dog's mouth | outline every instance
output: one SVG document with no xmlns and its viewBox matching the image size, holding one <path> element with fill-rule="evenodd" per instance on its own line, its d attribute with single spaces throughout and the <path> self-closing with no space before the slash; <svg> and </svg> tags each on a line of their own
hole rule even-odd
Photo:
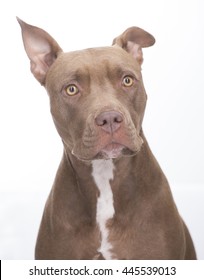
<svg viewBox="0 0 204 280">
<path fill-rule="evenodd" d="M 97 151 L 95 149 L 95 151 L 90 157 L 89 155 L 83 156 L 82 154 L 80 155 L 74 151 L 76 150 L 74 149 L 72 150 L 72 154 L 80 160 L 83 161 L 90 161 L 98 159 L 106 159 L 104 160 L 113 159 L 117 159 L 123 157 L 130 157 L 135 155 L 139 152 L 140 148 L 134 150 L 122 144 L 115 142 L 111 142 L 104 147 Z"/>
<path fill-rule="evenodd" d="M 97 159 L 117 159 L 123 157 L 128 157 L 136 155 L 140 150 L 143 143 L 143 140 L 141 136 L 133 134 L 134 138 L 114 139 L 114 138 L 110 136 L 106 139 L 105 140 L 101 138 L 100 137 L 100 141 L 94 143 L 94 140 L 86 143 L 90 145 L 84 145 L 84 143 L 80 140 L 76 142 L 72 150 L 72 154 L 80 160 L 85 161 L 91 161 Z"/>
</svg>

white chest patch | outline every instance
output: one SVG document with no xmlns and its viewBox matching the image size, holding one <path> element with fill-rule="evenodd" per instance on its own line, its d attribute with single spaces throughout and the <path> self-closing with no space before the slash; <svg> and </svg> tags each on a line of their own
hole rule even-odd
<svg viewBox="0 0 204 280">
<path fill-rule="evenodd" d="M 108 240 L 109 232 L 106 226 L 107 221 L 113 217 L 115 213 L 113 203 L 113 196 L 110 181 L 113 177 L 114 164 L 113 164 L 112 160 L 94 160 L 92 163 L 93 170 L 92 171 L 92 175 L 100 193 L 97 201 L 96 216 L 96 220 L 98 224 L 101 234 L 101 245 L 98 251 L 102 254 L 105 259 L 113 259 L 111 252 L 112 246 Z"/>
</svg>

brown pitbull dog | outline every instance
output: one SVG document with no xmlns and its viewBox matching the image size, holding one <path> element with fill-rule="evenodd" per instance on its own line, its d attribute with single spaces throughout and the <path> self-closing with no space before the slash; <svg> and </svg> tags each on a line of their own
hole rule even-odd
<svg viewBox="0 0 204 280">
<path fill-rule="evenodd" d="M 135 259 L 196 259 L 194 247 L 188 230 L 181 218 L 176 207 L 166 178 L 151 151 L 145 138 L 142 128 L 142 123 L 147 98 L 142 79 L 141 66 L 143 59 L 142 48 L 152 46 L 155 42 L 154 37 L 142 29 L 135 27 L 131 27 L 114 40 L 111 47 L 92 48 L 84 50 L 64 53 L 59 45 L 48 33 L 41 29 L 27 24 L 18 18 L 22 31 L 23 43 L 31 64 L 31 71 L 35 77 L 46 89 L 50 98 L 51 112 L 55 125 L 64 145 L 64 151 L 54 184 L 46 204 L 36 244 L 36 259 Z"/>
</svg>

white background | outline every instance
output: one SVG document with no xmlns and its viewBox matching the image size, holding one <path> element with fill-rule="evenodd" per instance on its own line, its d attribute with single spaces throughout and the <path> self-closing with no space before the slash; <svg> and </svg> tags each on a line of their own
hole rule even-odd
<svg viewBox="0 0 204 280">
<path fill-rule="evenodd" d="M 204 147 L 204 77 L 204 1 L 200 0 L 115 0 L 86 1 L 74 0 L 42 1 L 2 0 L 0 4 L 0 79 L 1 83 L 0 102 L 0 259 L 32 259 L 36 237 L 45 201 L 51 187 L 62 153 L 62 145 L 60 139 L 55 130 L 49 111 L 49 101 L 45 91 L 32 76 L 29 69 L 29 62 L 23 48 L 19 25 L 15 19 L 16 15 L 31 24 L 39 26 L 49 32 L 58 42 L 65 51 L 112 44 L 112 39 L 124 31 L 127 27 L 135 25 L 141 27 L 154 35 L 157 43 L 152 47 L 144 50 L 143 78 L 148 96 L 148 103 L 143 126 L 147 138 L 151 147 L 170 183 L 174 197 L 180 212 L 187 224 L 194 240 L 199 259 L 204 259 Z"/>
</svg>

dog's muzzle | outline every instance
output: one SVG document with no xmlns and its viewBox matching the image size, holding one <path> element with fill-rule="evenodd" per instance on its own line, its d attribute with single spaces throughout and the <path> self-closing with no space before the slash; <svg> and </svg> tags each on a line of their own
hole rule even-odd
<svg viewBox="0 0 204 280">
<path fill-rule="evenodd" d="M 78 158 L 82 160 L 104 159 L 117 158 L 123 156 L 132 156 L 136 154 L 140 149 L 142 145 L 143 141 L 136 129 L 132 121 L 130 116 L 116 110 L 104 110 L 106 111 L 101 111 L 96 114 L 91 114 L 87 119 L 86 126 L 83 134 L 82 139 L 77 139 L 73 148 L 72 153 Z"/>
</svg>

